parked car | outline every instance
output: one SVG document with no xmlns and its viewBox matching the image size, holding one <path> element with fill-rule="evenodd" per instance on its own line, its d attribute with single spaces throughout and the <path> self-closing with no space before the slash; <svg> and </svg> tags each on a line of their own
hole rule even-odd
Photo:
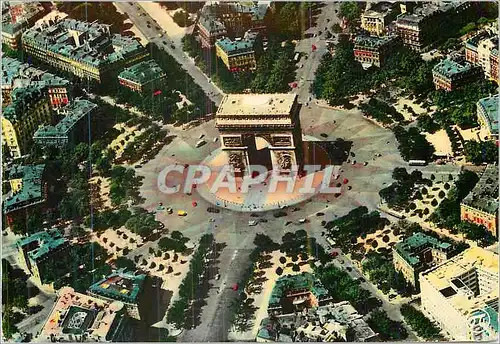
<svg viewBox="0 0 500 344">
<path fill-rule="evenodd" d="M 258 221 L 256 220 L 250 220 L 248 223 L 249 226 L 256 226 L 258 223 Z"/>
<path fill-rule="evenodd" d="M 215 279 L 218 280 L 220 279 L 220 274 L 216 274 Z"/>
<path fill-rule="evenodd" d="M 208 207 L 207 210 L 207 212 L 214 213 L 220 213 L 220 209 L 213 207 Z"/>
<path fill-rule="evenodd" d="M 180 210 L 177 212 L 178 216 L 186 216 L 187 214 L 187 212 L 183 210 Z"/>
<path fill-rule="evenodd" d="M 317 212 L 319 213 L 316 213 L 316 216 L 320 217 L 318 216 L 322 216 L 326 215 L 322 212 Z"/>
</svg>

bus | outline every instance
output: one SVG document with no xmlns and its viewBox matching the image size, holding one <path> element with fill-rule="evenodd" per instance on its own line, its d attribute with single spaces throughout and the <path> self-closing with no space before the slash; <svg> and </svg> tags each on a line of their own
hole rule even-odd
<svg viewBox="0 0 500 344">
<path fill-rule="evenodd" d="M 410 166 L 423 166 L 427 165 L 427 161 L 423 160 L 409 160 L 409 162 L 408 162 Z"/>
</svg>

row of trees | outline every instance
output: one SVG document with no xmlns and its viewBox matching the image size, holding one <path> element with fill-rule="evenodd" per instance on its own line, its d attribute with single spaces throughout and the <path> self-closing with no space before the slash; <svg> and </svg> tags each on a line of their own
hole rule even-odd
<svg viewBox="0 0 500 344">
<path fill-rule="evenodd" d="M 420 55 L 404 47 L 398 47 L 385 62 L 381 68 L 374 67 L 364 70 L 359 62 L 354 59 L 353 44 L 346 39 L 341 39 L 336 47 L 334 56 L 325 54 L 317 71 L 315 80 L 313 84 L 313 91 L 317 97 L 325 99 L 332 105 L 342 104 L 343 99 L 361 92 L 366 92 L 372 89 L 380 89 L 382 84 L 388 86 L 393 85 L 416 94 L 426 93 L 433 89 L 432 76 L 432 69 L 435 63 L 421 60 Z"/>
<path fill-rule="evenodd" d="M 190 262 L 189 267 L 189 271 L 179 287 L 179 299 L 172 304 L 167 314 L 167 322 L 175 325 L 178 329 L 185 328 L 189 328 L 190 324 L 189 309 L 201 296 L 200 291 L 209 291 L 206 285 L 207 279 L 202 276 L 206 272 L 208 265 L 205 259 L 210 249 L 215 246 L 215 240 L 212 234 L 204 234 L 200 240 L 199 245 Z"/>
<path fill-rule="evenodd" d="M 393 289 L 403 296 L 408 296 L 415 292 L 413 286 L 407 282 L 402 273 L 395 270 L 392 260 L 389 257 L 371 250 L 366 254 L 362 265 L 363 271 L 367 273 L 371 281 L 383 292 L 387 294 Z"/>
<path fill-rule="evenodd" d="M 124 149 L 120 160 L 124 160 L 133 163 L 143 159 L 147 160 L 153 158 L 164 145 L 171 140 L 167 139 L 168 131 L 155 123 L 151 123 L 153 124 L 141 134 L 127 144 Z"/>
<path fill-rule="evenodd" d="M 399 143 L 398 148 L 402 157 L 405 161 L 414 160 L 421 160 L 430 161 L 432 158 L 435 151 L 435 148 L 430 144 L 422 133 L 416 127 L 412 127 L 407 130 L 401 126 L 396 126 L 393 131 L 398 142 Z"/>
<path fill-rule="evenodd" d="M 434 341 L 442 339 L 439 328 L 421 312 L 416 309 L 412 306 L 408 304 L 404 304 L 401 308 L 401 312 L 406 322 L 417 334 L 419 336 L 429 341 Z"/>
<path fill-rule="evenodd" d="M 189 240 L 189 238 L 183 236 L 181 232 L 177 231 L 173 231 L 169 237 L 163 237 L 159 240 L 158 245 L 161 250 L 166 251 L 171 251 L 183 253 L 187 250 L 186 244 Z"/>
<path fill-rule="evenodd" d="M 114 166 L 110 173 L 110 188 L 109 195 L 111 202 L 114 206 L 124 205 L 126 202 L 130 201 L 134 204 L 140 204 L 144 199 L 140 195 L 139 189 L 142 184 L 143 177 L 136 176 L 134 170 L 130 168 L 126 168 L 122 166 Z"/>
<path fill-rule="evenodd" d="M 140 207 L 135 207 L 132 211 L 132 215 L 125 223 L 125 227 L 132 232 L 144 238 L 146 238 L 153 234 L 157 231 L 163 228 L 163 224 L 160 222 L 155 220 L 155 215 Z"/>
<path fill-rule="evenodd" d="M 14 269 L 8 261 L 2 258 L 2 307 L 3 311 L 2 318 L 2 334 L 6 339 L 10 339 L 14 333 L 18 332 L 15 324 L 19 322 L 24 316 L 23 314 L 14 310 L 15 307 L 18 310 L 25 311 L 29 311 L 28 303 L 28 299 L 37 295 L 40 291 L 35 287 L 27 283 L 28 276 L 20 269 Z"/>
<path fill-rule="evenodd" d="M 368 318 L 367 323 L 374 331 L 378 333 L 381 340 L 386 341 L 400 341 L 405 339 L 408 337 L 408 333 L 401 322 L 394 321 L 389 318 L 386 313 L 381 309 L 377 309 L 372 312 Z"/>
<path fill-rule="evenodd" d="M 400 122 L 404 121 L 404 116 L 397 111 L 394 107 L 382 101 L 375 98 L 371 98 L 368 103 L 364 103 L 359 106 L 360 110 L 364 113 L 365 116 L 372 118 L 384 124 L 389 125 L 396 122 Z"/>
<path fill-rule="evenodd" d="M 368 208 L 363 205 L 352 210 L 346 215 L 335 220 L 327 222 L 325 226 L 328 232 L 328 236 L 332 237 L 340 248 L 347 252 L 351 250 L 353 246 L 357 241 L 357 238 L 363 234 L 372 233 L 383 228 L 389 221 L 385 218 L 380 217 L 380 214 L 376 211 L 368 212 Z"/>
<path fill-rule="evenodd" d="M 417 185 L 425 184 L 430 182 L 431 186 L 433 181 L 422 178 L 422 172 L 415 170 L 410 174 L 402 167 L 398 167 L 393 170 L 392 177 L 395 182 L 380 191 L 379 194 L 382 200 L 391 208 L 400 210 L 408 206 Z"/>
</svg>

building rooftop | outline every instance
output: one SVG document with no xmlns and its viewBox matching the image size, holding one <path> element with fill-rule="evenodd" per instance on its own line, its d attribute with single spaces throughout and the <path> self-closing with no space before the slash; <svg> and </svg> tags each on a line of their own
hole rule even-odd
<svg viewBox="0 0 500 344">
<path fill-rule="evenodd" d="M 471 63 L 467 62 L 463 56 L 455 55 L 451 55 L 446 58 L 433 67 L 433 72 L 444 76 L 448 78 L 455 78 L 468 73 L 475 68 Z"/>
<path fill-rule="evenodd" d="M 3 205 L 3 209 L 5 213 L 8 213 L 30 205 L 43 202 L 45 197 L 43 187 L 43 176 L 45 169 L 45 165 L 32 165 L 28 166 L 16 167 L 14 171 L 10 174 L 16 178 L 14 179 L 22 178 L 22 185 L 20 189 L 4 200 Z"/>
<path fill-rule="evenodd" d="M 379 48 L 389 43 L 393 42 L 396 38 L 395 36 L 385 36 L 381 37 L 365 36 L 360 35 L 355 37 L 355 46 L 374 48 Z"/>
<path fill-rule="evenodd" d="M 231 40 L 230 38 L 226 37 L 217 40 L 215 44 L 223 50 L 229 56 L 233 55 L 237 55 L 254 51 L 254 46 L 257 35 L 256 33 L 251 33 L 247 32 L 244 38 L 239 40 Z"/>
<path fill-rule="evenodd" d="M 10 2 L 5 1 L 2 7 L 2 32 L 12 35 L 20 34 L 22 29 L 32 24 L 38 15 L 44 13 L 44 8 L 40 2 L 8 1 Z"/>
<path fill-rule="evenodd" d="M 292 109 L 297 97 L 295 94 L 282 93 L 284 94 L 227 94 L 221 102 L 217 111 L 216 116 L 250 115 L 254 115 L 258 116 L 265 115 L 277 115 L 279 114 L 288 115 Z"/>
<path fill-rule="evenodd" d="M 120 269 L 90 287 L 88 291 L 91 293 L 115 300 L 133 304 L 137 304 L 139 294 L 143 287 L 146 275 L 142 274 L 140 275 L 136 275 L 132 273 L 125 272 L 125 269 Z"/>
<path fill-rule="evenodd" d="M 279 304 L 282 298 L 286 297 L 287 293 L 291 292 L 295 290 L 304 289 L 308 289 L 319 299 L 321 299 L 328 296 L 328 291 L 322 284 L 320 280 L 310 273 L 302 272 L 301 274 L 293 275 L 286 275 L 279 278 L 276 282 L 273 288 L 271 296 L 270 295 L 269 305 L 275 305 Z"/>
<path fill-rule="evenodd" d="M 425 279 L 446 298 L 450 304 L 464 315 L 468 315 L 478 309 L 483 309 L 488 305 L 494 305 L 498 306 L 498 299 L 499 293 L 498 288 L 499 264 L 498 255 L 494 252 L 478 247 L 471 247 L 460 254 L 446 261 L 441 264 L 422 273 L 420 279 Z M 465 277 L 472 274 L 476 275 L 474 279 Z"/>
<path fill-rule="evenodd" d="M 268 318 L 264 318 L 261 323 L 257 337 L 260 338 L 275 341 L 279 324 L 283 328 L 284 324 L 289 328 L 292 323 L 298 330 L 298 332 L 302 332 L 312 341 L 317 341 L 318 337 L 323 341 L 331 341 L 335 339 L 342 338 L 345 340 L 352 340 L 357 342 L 372 341 L 377 337 L 377 333 L 374 332 L 363 319 L 363 318 L 349 302 L 345 301 L 337 303 L 308 309 L 307 313 L 301 312 L 294 314 L 278 315 L 272 319 Z M 281 332 L 277 342 L 292 342 L 291 338 Z M 348 329 L 351 329 L 354 338 L 347 338 Z"/>
<path fill-rule="evenodd" d="M 403 241 L 395 244 L 394 248 L 398 253 L 406 262 L 412 266 L 418 265 L 421 263 L 419 255 L 422 250 L 429 248 L 434 248 L 440 250 L 445 251 L 451 248 L 451 244 L 442 242 L 435 238 L 420 232 L 417 232 Z"/>
<path fill-rule="evenodd" d="M 122 313 L 123 315 L 124 304 L 118 301 L 110 302 L 94 297 L 76 292 L 70 287 L 63 287 L 58 293 L 58 298 L 41 331 L 41 337 L 58 339 L 59 338 L 67 338 L 68 335 L 78 336 L 85 335 L 84 341 L 112 341 L 116 334 L 120 326 L 116 326 L 123 320 Z"/>
<path fill-rule="evenodd" d="M 165 73 L 157 63 L 153 60 L 146 60 L 133 65 L 129 68 L 125 68 L 118 76 L 119 78 L 123 79 L 139 84 L 146 84 L 165 76 Z"/>
<path fill-rule="evenodd" d="M 139 51 L 145 49 L 136 39 L 115 34 L 111 34 L 109 30 L 109 25 L 101 24 L 95 22 L 89 23 L 72 19 L 63 19 L 51 25 L 42 23 L 26 31 L 23 35 L 23 42 L 31 42 L 28 44 L 38 46 L 44 49 L 71 59 L 76 60 L 96 68 L 122 60 L 134 55 Z"/>
<path fill-rule="evenodd" d="M 53 229 L 46 231 L 41 231 L 24 238 L 17 240 L 17 246 L 22 248 L 30 245 L 28 255 L 33 261 L 37 261 L 56 249 L 68 243 L 68 242 L 57 229 Z"/>
<path fill-rule="evenodd" d="M 48 138 L 67 137 L 68 134 L 77 123 L 85 116 L 92 113 L 97 107 L 97 105 L 85 99 L 75 99 L 74 101 L 59 110 L 59 114 L 63 114 L 65 115 L 55 126 L 47 125 L 41 127 L 34 133 L 34 139 Z"/>
<path fill-rule="evenodd" d="M 46 89 L 37 86 L 31 85 L 24 88 L 16 89 L 11 95 L 12 100 L 11 103 L 2 109 L 3 111 L 2 115 L 7 119 L 12 122 L 19 120 L 23 120 L 27 109 L 29 109 L 33 106 L 39 101 L 45 98 L 46 94 Z"/>
<path fill-rule="evenodd" d="M 382 18 L 386 16 L 391 12 L 392 12 L 392 8 L 394 7 L 394 3 L 388 2 L 383 2 L 375 3 L 367 2 L 366 8 L 362 16 L 367 17 L 378 17 Z"/>
<path fill-rule="evenodd" d="M 498 94 L 496 95 L 480 99 L 477 104 L 478 108 L 481 108 L 482 112 L 483 113 L 490 131 L 494 135 L 498 135 L 499 133 L 498 118 L 498 114 L 500 97 Z"/>
<path fill-rule="evenodd" d="M 490 214 L 496 214 L 498 210 L 498 192 L 499 188 L 498 183 L 498 168 L 496 164 L 489 164 L 486 168 L 479 180 L 471 192 L 463 199 L 462 204 L 463 204 Z"/>
<path fill-rule="evenodd" d="M 23 63 L 19 60 L 8 57 L 2 56 L 2 89 L 7 88 L 15 89 L 20 88 L 25 88 L 31 86 L 36 86 L 42 88 L 47 86 L 50 87 L 64 87 L 70 84 L 68 80 L 36 68 L 26 63 Z"/>
</svg>

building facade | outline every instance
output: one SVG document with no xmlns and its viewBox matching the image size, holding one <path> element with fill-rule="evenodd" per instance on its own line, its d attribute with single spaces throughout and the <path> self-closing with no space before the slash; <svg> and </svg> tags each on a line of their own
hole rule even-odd
<svg viewBox="0 0 500 344">
<path fill-rule="evenodd" d="M 498 126 L 498 113 L 500 97 L 498 94 L 496 95 L 480 99 L 476 104 L 477 108 L 477 112 L 478 120 L 481 126 L 485 128 L 488 134 L 484 139 L 498 140 L 499 135 Z"/>
<path fill-rule="evenodd" d="M 420 274 L 421 295 L 421 309 L 431 320 L 436 321 L 452 340 L 461 341 L 495 340 L 498 335 L 498 301 L 499 267 L 498 254 L 479 247 L 471 247 L 460 254 Z M 487 312 L 492 310 L 494 317 L 490 317 L 487 325 L 478 331 L 471 325 L 478 312 Z"/>
<path fill-rule="evenodd" d="M 57 230 L 53 229 L 52 230 L 39 232 L 17 241 L 16 244 L 18 251 L 19 259 L 32 277 L 40 284 L 38 285 L 47 284 L 46 276 L 47 270 L 46 265 L 49 261 L 60 259 L 67 255 L 67 251 L 70 246 L 70 244 Z"/>
<path fill-rule="evenodd" d="M 216 41 L 224 36 L 237 37 L 241 37 L 249 30 L 265 35 L 266 29 L 264 22 L 264 18 L 269 9 L 269 5 L 264 3 L 247 4 L 239 2 L 221 2 L 216 4 L 207 4 L 202 8 L 198 22 L 196 27 L 198 32 L 202 47 L 207 48 L 213 47 Z"/>
<path fill-rule="evenodd" d="M 110 302 L 105 300 L 76 292 L 70 287 L 63 287 L 58 293 L 58 297 L 40 332 L 40 339 L 46 342 L 119 342 L 128 339 L 124 335 L 127 324 L 127 317 L 123 303 L 119 301 Z"/>
<path fill-rule="evenodd" d="M 52 108 L 56 109 L 69 103 L 72 91 L 72 84 L 67 80 L 36 68 L 28 64 L 12 58 L 6 57 L 2 57 L 2 107 L 9 105 L 12 101 L 12 92 L 17 89 L 29 87 L 37 87 L 41 89 L 47 89 L 47 94 Z"/>
<path fill-rule="evenodd" d="M 493 236 L 498 237 L 498 169 L 496 164 L 491 164 L 487 166 L 480 179 L 473 189 L 462 201 L 460 205 L 461 211 L 461 220 L 483 225 Z"/>
<path fill-rule="evenodd" d="M 45 23 L 27 30 L 22 37 L 23 46 L 27 54 L 58 69 L 72 74 L 83 79 L 94 80 L 99 83 L 111 75 L 115 77 L 124 68 L 134 64 L 146 58 L 149 54 L 136 39 L 115 34 L 111 34 L 107 25 L 95 23 L 88 23 L 71 19 L 63 19 L 49 26 Z"/>
<path fill-rule="evenodd" d="M 16 218 L 25 218 L 28 210 L 39 206 L 43 206 L 47 200 L 48 194 L 49 179 L 46 172 L 45 165 L 36 165 L 24 166 L 16 165 L 10 170 L 9 179 L 12 189 L 12 194 L 3 200 L 3 212 L 6 216 L 8 225 L 11 225 Z"/>
<path fill-rule="evenodd" d="M 390 3 L 386 3 L 374 4 L 368 2 L 367 7 L 364 12 L 361 16 L 361 28 L 373 35 L 382 36 L 388 34 L 388 25 L 394 18 L 394 13 L 393 8 L 394 4 Z"/>
<path fill-rule="evenodd" d="M 391 52 L 392 49 L 396 43 L 396 37 L 392 36 L 378 37 L 362 36 L 358 36 L 355 38 L 354 51 L 354 58 L 365 66 L 371 66 L 373 65 L 379 67 L 383 66 L 384 62 Z"/>
<path fill-rule="evenodd" d="M 418 289 L 419 287 L 418 279 L 419 273 L 433 266 L 440 264 L 449 258 L 452 254 L 452 248 L 450 244 L 442 242 L 435 238 L 420 232 L 417 232 L 403 241 L 396 244 L 393 250 L 393 262 L 395 270 L 402 273 L 406 280 L 413 286 Z"/>
<path fill-rule="evenodd" d="M 33 86 L 26 88 L 18 89 L 12 95 L 12 102 L 4 108 L 1 118 L 2 130 L 2 139 L 8 150 L 8 154 L 14 158 L 18 158 L 29 152 L 33 142 L 33 135 L 40 125 L 51 123 L 52 117 L 52 111 L 46 89 L 42 89 Z"/>
<path fill-rule="evenodd" d="M 499 82 L 498 57 L 498 33 L 485 31 L 466 41 L 465 46 L 465 52 L 466 60 L 475 65 L 480 66 L 483 71 L 486 78 Z"/>
<path fill-rule="evenodd" d="M 446 58 L 434 66 L 432 73 L 433 73 L 433 82 L 437 90 L 441 89 L 447 91 L 452 91 L 478 79 L 481 77 L 482 71 L 468 62 L 461 55 L 451 55 Z"/>
<path fill-rule="evenodd" d="M 153 91 L 164 84 L 166 80 L 166 74 L 154 60 L 146 60 L 148 61 L 143 61 L 124 69 L 118 76 L 119 84 L 136 92 L 141 93 L 148 91 Z"/>
<path fill-rule="evenodd" d="M 234 41 L 227 37 L 217 40 L 215 45 L 216 47 L 216 54 L 223 62 L 229 71 L 256 70 L 256 63 L 255 50 L 254 48 L 257 34 L 255 33 L 247 32 L 243 40 L 234 40 Z"/>
<path fill-rule="evenodd" d="M 118 301 L 122 302 L 125 306 L 129 316 L 135 319 L 140 320 L 139 306 L 141 294 L 143 290 L 144 281 L 147 276 L 143 274 L 137 275 L 133 273 L 125 272 L 124 269 L 120 269 L 98 282 L 89 287 L 87 293 L 91 296 L 100 298 L 109 302 Z"/>
<path fill-rule="evenodd" d="M 268 310 L 269 315 L 276 315 L 292 313 L 296 310 L 299 310 L 324 305 L 333 300 L 327 290 L 315 276 L 309 273 L 302 272 L 301 274 L 283 276 L 278 279 L 275 284 L 269 301 Z"/>
<path fill-rule="evenodd" d="M 92 118 L 98 110 L 98 106 L 90 101 L 83 99 L 76 99 L 66 106 L 58 110 L 58 115 L 63 117 L 56 125 L 43 125 L 34 133 L 33 138 L 35 143 L 43 147 L 70 148 L 75 146 L 81 142 L 89 142 L 89 132 L 90 122 L 92 122 Z"/>
<path fill-rule="evenodd" d="M 17 1 L 13 2 L 5 1 L 2 4 L 2 28 L 1 32 L 2 38 L 2 43 L 7 45 L 11 49 L 17 50 L 23 31 L 34 25 L 37 20 L 43 17 L 45 10 L 40 2 L 21 2 Z"/>
</svg>

